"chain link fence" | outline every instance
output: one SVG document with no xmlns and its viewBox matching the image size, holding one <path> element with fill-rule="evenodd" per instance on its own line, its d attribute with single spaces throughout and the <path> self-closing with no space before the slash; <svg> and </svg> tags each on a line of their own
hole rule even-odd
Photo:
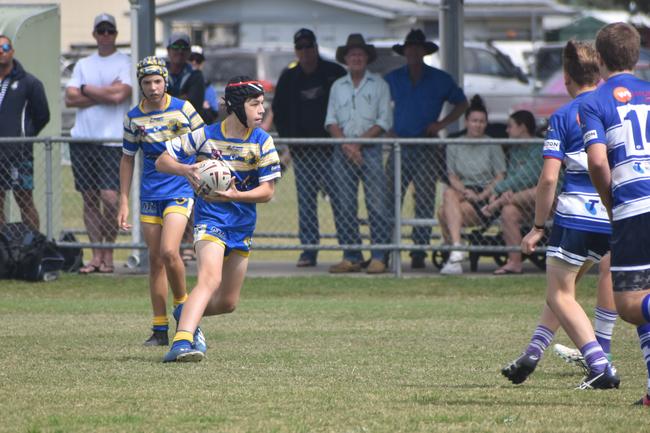
<svg viewBox="0 0 650 433">
<path fill-rule="evenodd" d="M 534 212 L 535 188 L 542 162 L 542 140 L 476 139 L 417 139 L 387 138 L 354 140 L 361 146 L 358 155 L 351 155 L 343 143 L 350 140 L 275 138 L 284 170 L 272 202 L 259 206 L 254 248 L 258 250 L 287 250 L 312 252 L 338 249 L 346 257 L 378 257 L 391 264 L 396 276 L 401 274 L 401 251 L 409 251 L 412 257 L 432 255 L 434 263 L 440 268 L 450 250 L 469 251 L 472 270 L 481 256 L 493 256 L 497 263 L 503 263 L 508 252 L 518 251 L 521 237 L 530 227 Z M 139 171 L 135 172 L 131 198 L 131 221 L 135 224 L 132 232 L 120 232 L 116 227 L 118 176 L 121 147 L 106 146 L 105 140 L 82 140 L 65 137 L 0 139 L 0 146 L 10 143 L 26 147 L 33 143 L 33 156 L 24 152 L 23 161 L 33 160 L 33 197 L 39 221 L 33 223 L 50 238 L 60 240 L 67 236 L 60 245 L 85 248 L 112 248 L 125 251 L 127 259 L 137 258 L 136 253 L 146 248 L 139 231 Z M 8 190 L 4 206 L 5 222 L 20 221 L 25 214 Z M 459 234 L 461 245 L 452 245 Z M 539 262 L 542 266 L 543 252 L 541 248 Z"/>
</svg>

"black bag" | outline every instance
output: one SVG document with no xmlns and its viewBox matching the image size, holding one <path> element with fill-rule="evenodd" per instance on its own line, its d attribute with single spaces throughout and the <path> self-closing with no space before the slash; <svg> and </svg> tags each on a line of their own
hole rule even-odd
<svg viewBox="0 0 650 433">
<path fill-rule="evenodd" d="M 58 246 L 58 250 L 64 259 L 62 270 L 65 272 L 77 272 L 83 265 L 83 251 L 81 248 L 71 247 L 66 247 Z M 67 242 L 77 242 L 77 240 L 73 233 L 69 232 L 63 232 L 58 241 Z"/>
<path fill-rule="evenodd" d="M 51 280 L 57 278 L 62 267 L 64 260 L 54 242 L 47 240 L 46 236 L 39 232 L 33 230 L 23 223 L 11 223 L 0 227 L 0 251 L 0 261 L 6 256 L 5 262 L 1 263 L 0 276 L 4 278 L 12 278 L 33 281 Z"/>
</svg>

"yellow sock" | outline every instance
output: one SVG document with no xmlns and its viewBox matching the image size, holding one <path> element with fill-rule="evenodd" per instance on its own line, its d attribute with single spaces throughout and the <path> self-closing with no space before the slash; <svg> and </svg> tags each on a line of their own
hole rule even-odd
<svg viewBox="0 0 650 433">
<path fill-rule="evenodd" d="M 185 340 L 189 342 L 190 344 L 193 343 L 193 333 L 186 331 L 177 331 L 174 337 L 173 341 L 174 343 L 178 341 Z"/>
<path fill-rule="evenodd" d="M 179 298 L 174 297 L 173 303 L 174 307 L 175 307 L 186 302 L 188 295 L 186 294 Z"/>
</svg>

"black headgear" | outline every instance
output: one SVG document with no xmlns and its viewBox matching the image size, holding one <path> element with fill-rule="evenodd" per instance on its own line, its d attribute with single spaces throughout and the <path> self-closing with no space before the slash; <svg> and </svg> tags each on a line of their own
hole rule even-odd
<svg viewBox="0 0 650 433">
<path fill-rule="evenodd" d="M 244 105 L 245 101 L 250 98 L 255 98 L 264 94 L 264 89 L 261 83 L 247 76 L 237 76 L 230 80 L 225 89 L 225 98 L 227 113 L 235 113 L 237 117 L 244 126 L 248 128 L 246 113 L 245 114 Z"/>
</svg>

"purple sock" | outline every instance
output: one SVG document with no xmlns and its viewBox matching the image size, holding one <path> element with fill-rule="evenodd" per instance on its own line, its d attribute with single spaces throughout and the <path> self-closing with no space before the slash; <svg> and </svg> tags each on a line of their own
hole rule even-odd
<svg viewBox="0 0 650 433">
<path fill-rule="evenodd" d="M 535 330 L 532 336 L 529 344 L 525 350 L 525 353 L 536 356 L 541 357 L 546 348 L 550 345 L 551 342 L 554 337 L 554 333 L 548 328 L 542 325 L 538 325 Z"/>
<path fill-rule="evenodd" d="M 602 348 L 598 342 L 594 340 L 594 341 L 588 343 L 581 347 L 580 350 L 584 358 L 590 369 L 590 373 L 598 374 L 605 370 L 608 364 L 608 361 L 604 352 Z"/>
</svg>

